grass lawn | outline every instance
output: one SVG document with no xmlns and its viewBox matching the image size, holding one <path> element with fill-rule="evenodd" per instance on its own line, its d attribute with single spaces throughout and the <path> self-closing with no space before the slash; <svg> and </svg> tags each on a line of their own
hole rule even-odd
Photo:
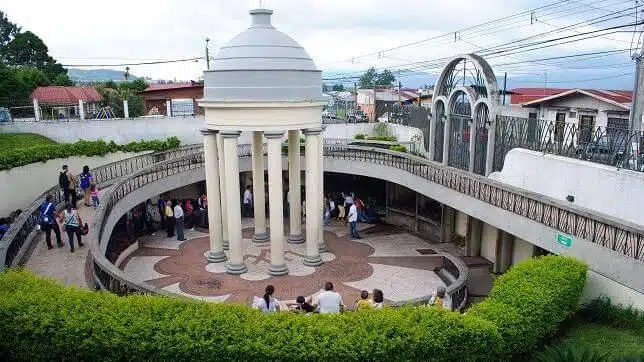
<svg viewBox="0 0 644 362">
<path fill-rule="evenodd" d="M 632 330 L 624 329 L 619 329 L 611 326 L 591 323 L 583 323 L 570 329 L 558 344 L 567 345 L 579 350 L 587 349 L 600 354 L 606 353 L 608 358 L 615 358 L 625 356 L 644 355 L 644 335 Z"/>
<path fill-rule="evenodd" d="M 17 150 L 30 147 L 41 145 L 51 144 L 55 144 L 56 142 L 46 137 L 37 134 L 29 133 L 14 133 L 12 134 L 0 134 L 0 153 L 13 150 Z"/>
</svg>

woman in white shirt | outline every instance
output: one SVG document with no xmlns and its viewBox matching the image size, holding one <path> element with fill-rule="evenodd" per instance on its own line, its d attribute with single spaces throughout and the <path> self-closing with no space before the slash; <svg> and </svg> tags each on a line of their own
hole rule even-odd
<svg viewBox="0 0 644 362">
<path fill-rule="evenodd" d="M 265 293 L 263 298 L 259 299 L 256 305 L 262 312 L 267 313 L 273 313 L 280 310 L 280 305 L 277 299 L 273 297 L 274 290 L 274 286 L 268 285 L 265 289 Z"/>
</svg>

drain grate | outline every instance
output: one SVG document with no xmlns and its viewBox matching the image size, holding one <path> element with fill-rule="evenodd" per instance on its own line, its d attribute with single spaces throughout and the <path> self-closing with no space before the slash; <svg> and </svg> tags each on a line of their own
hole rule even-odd
<svg viewBox="0 0 644 362">
<path fill-rule="evenodd" d="M 418 253 L 420 253 L 422 255 L 434 255 L 438 253 L 432 249 L 416 249 Z"/>
</svg>

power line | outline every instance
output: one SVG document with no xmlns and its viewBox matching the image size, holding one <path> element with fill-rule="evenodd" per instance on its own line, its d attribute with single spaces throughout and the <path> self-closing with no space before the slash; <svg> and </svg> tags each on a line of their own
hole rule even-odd
<svg viewBox="0 0 644 362">
<path fill-rule="evenodd" d="M 205 57 L 196 57 L 192 58 L 187 58 L 168 60 L 155 61 L 132 63 L 106 64 L 63 64 L 62 67 L 118 67 L 125 66 L 146 65 L 150 65 L 172 63 L 185 62 L 202 60 Z"/>
</svg>

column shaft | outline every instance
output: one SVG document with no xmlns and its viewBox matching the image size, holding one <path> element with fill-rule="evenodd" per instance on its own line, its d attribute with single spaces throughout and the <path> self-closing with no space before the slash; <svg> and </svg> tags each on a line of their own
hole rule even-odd
<svg viewBox="0 0 644 362">
<path fill-rule="evenodd" d="M 218 158 L 219 170 L 220 179 L 219 179 L 221 194 L 220 202 L 221 208 L 222 230 L 222 241 L 224 250 L 228 250 L 229 246 L 228 227 L 228 215 L 227 201 L 226 174 L 226 170 L 224 152 L 224 144 L 222 135 L 218 132 L 217 137 Z"/>
<path fill-rule="evenodd" d="M 299 244 L 304 242 L 304 236 L 302 235 L 301 204 L 300 154 L 299 130 L 290 130 L 288 133 L 288 149 L 289 171 L 289 220 L 290 224 L 288 242 L 295 244 Z"/>
<path fill-rule="evenodd" d="M 228 222 L 229 252 L 229 260 L 226 269 L 229 274 L 242 274 L 246 272 L 247 268 L 244 263 L 243 258 L 242 229 L 241 231 L 241 209 L 239 193 L 240 191 L 239 176 L 238 153 L 237 154 L 239 132 L 223 132 L 224 146 L 224 154 L 226 169 L 226 187 L 228 215 L 227 224 Z"/>
<path fill-rule="evenodd" d="M 319 222 L 321 222 L 318 205 L 316 205 L 317 195 L 319 191 L 318 183 L 320 182 L 318 171 L 320 169 L 319 160 L 319 145 L 321 137 L 321 129 L 304 130 L 306 142 L 305 151 L 306 172 L 305 181 L 306 229 L 306 256 L 303 263 L 308 266 L 318 266 L 322 264 L 322 260 L 318 249 L 319 233 Z"/>
<path fill-rule="evenodd" d="M 211 262 L 224 262 L 227 258 L 224 252 L 222 240 L 222 229 L 221 210 L 219 206 L 221 204 L 220 193 L 218 155 L 216 134 L 212 131 L 202 131 L 204 138 L 204 157 L 206 176 L 206 188 L 209 201 L 212 206 L 208 211 L 208 218 L 210 249 L 207 259 Z"/>
<path fill-rule="evenodd" d="M 451 120 L 449 114 L 446 114 L 445 122 L 444 124 L 443 147 L 443 156 L 442 161 L 443 165 L 448 165 L 449 163 L 450 136 Z"/>
<path fill-rule="evenodd" d="M 259 131 L 254 131 L 252 134 L 252 166 L 253 184 L 254 232 L 252 239 L 255 242 L 263 242 L 267 241 L 269 237 L 266 228 L 265 201 L 264 167 L 263 132 Z"/>
<path fill-rule="evenodd" d="M 318 237 L 319 238 L 318 247 L 320 253 L 327 252 L 328 250 L 326 242 L 324 238 L 324 231 L 323 220 L 324 206 L 323 202 L 324 194 L 323 162 L 323 152 L 324 150 L 323 137 L 322 133 L 319 138 L 319 150 L 318 154 L 319 160 L 319 166 L 317 170 L 318 175 L 319 179 L 317 198 L 317 202 L 318 216 L 317 221 L 319 230 Z"/>
<path fill-rule="evenodd" d="M 268 173 L 269 195 L 269 211 L 270 231 L 271 253 L 271 264 L 269 268 L 269 274 L 277 276 L 287 274 L 288 270 L 284 262 L 284 232 L 283 209 L 282 163 L 281 152 L 281 139 L 283 132 L 278 133 L 266 133 L 268 147 Z"/>
</svg>

